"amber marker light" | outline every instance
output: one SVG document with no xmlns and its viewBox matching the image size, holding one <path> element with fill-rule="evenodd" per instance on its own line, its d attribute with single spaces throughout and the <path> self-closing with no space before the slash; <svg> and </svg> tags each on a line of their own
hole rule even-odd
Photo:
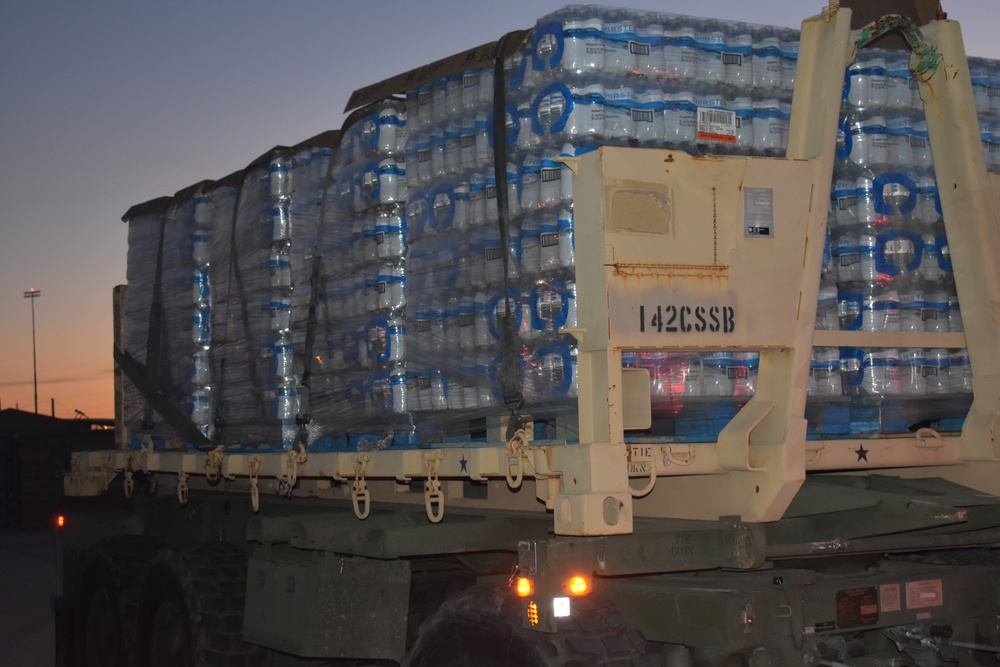
<svg viewBox="0 0 1000 667">
<path fill-rule="evenodd" d="M 590 584 L 587 578 L 580 576 L 574 576 L 566 581 L 565 586 L 566 591 L 572 595 L 579 596 L 589 593 L 590 589 Z"/>
<path fill-rule="evenodd" d="M 55 519 L 55 528 L 61 528 L 65 527 L 66 519 L 65 515 L 59 514 Z"/>
<path fill-rule="evenodd" d="M 516 592 L 519 597 L 526 597 L 532 595 L 534 592 L 534 584 L 532 580 L 526 577 L 518 577 L 515 584 L 516 588 Z"/>
<path fill-rule="evenodd" d="M 538 606 L 534 601 L 530 601 L 527 606 L 527 618 L 531 626 L 537 626 L 539 622 L 539 617 Z"/>
</svg>

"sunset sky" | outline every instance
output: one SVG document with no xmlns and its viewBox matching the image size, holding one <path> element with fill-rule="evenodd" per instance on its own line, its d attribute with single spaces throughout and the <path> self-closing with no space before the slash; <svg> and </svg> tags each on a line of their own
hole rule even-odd
<svg viewBox="0 0 1000 667">
<path fill-rule="evenodd" d="M 226 0 L 220 1 L 4 0 L 0 7 L 0 407 L 33 410 L 31 304 L 22 294 L 33 287 L 43 293 L 35 300 L 39 412 L 69 418 L 78 410 L 92 417 L 113 417 L 111 288 L 125 280 L 127 228 L 120 218 L 131 205 L 175 192 L 200 180 L 225 177 L 276 144 L 290 145 L 342 124 L 345 104 L 352 90 L 534 24 L 536 19 L 567 3 L 552 0 L 510 0 L 488 3 L 454 0 L 383 0 L 379 2 Z M 632 1 L 622 6 L 794 27 L 823 7 L 822 0 L 701 0 L 697 3 Z M 969 54 L 1000 59 L 1000 4 L 992 0 L 941 0 L 945 10 L 963 26 Z"/>
</svg>

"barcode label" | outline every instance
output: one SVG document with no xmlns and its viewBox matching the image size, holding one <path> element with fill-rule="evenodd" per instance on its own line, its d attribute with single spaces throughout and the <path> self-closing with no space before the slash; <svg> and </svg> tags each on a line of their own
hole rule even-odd
<svg viewBox="0 0 1000 667">
<path fill-rule="evenodd" d="M 844 267 L 848 267 L 859 262 L 860 260 L 860 253 L 845 253 L 840 256 L 840 265 Z"/>
<path fill-rule="evenodd" d="M 489 199 L 495 199 L 497 195 L 497 190 L 496 185 L 487 185 L 485 191 L 486 189 L 486 197 Z"/>
<path fill-rule="evenodd" d="M 731 65 L 742 66 L 742 55 L 738 54 L 722 53 L 722 60 L 724 65 Z"/>
<path fill-rule="evenodd" d="M 460 144 L 462 148 L 470 148 L 474 146 L 475 142 L 475 134 L 466 134 L 460 136 Z"/>
<path fill-rule="evenodd" d="M 922 137 L 910 136 L 909 141 L 911 148 L 921 148 L 921 149 L 926 147 L 926 139 Z"/>
<path fill-rule="evenodd" d="M 637 55 L 646 56 L 650 55 L 650 45 L 645 43 L 630 41 L 629 44 L 629 50 L 631 54 Z"/>
<path fill-rule="evenodd" d="M 477 71 L 473 73 L 467 73 L 463 75 L 463 87 L 465 88 L 478 87 L 480 82 L 480 75 Z"/>
<path fill-rule="evenodd" d="M 848 196 L 848 197 L 837 198 L 837 205 L 839 210 L 845 210 L 856 205 L 857 196 Z"/>
<path fill-rule="evenodd" d="M 735 112 L 724 110 L 698 107 L 698 122 L 697 137 L 701 140 L 735 143 L 737 126 Z"/>
<path fill-rule="evenodd" d="M 646 110 L 632 109 L 632 118 L 634 122 L 644 122 L 649 123 L 653 122 L 654 115 L 652 110 Z"/>
<path fill-rule="evenodd" d="M 541 173 L 541 182 L 549 182 L 561 179 L 561 168 L 543 168 L 540 173 Z"/>
<path fill-rule="evenodd" d="M 431 157 L 431 152 L 429 148 L 425 150 L 418 150 L 416 156 L 418 162 L 425 162 L 429 161 Z"/>
<path fill-rule="evenodd" d="M 550 233 L 545 233 L 540 235 L 540 243 L 542 247 L 550 247 L 558 245 L 559 238 L 557 232 L 556 234 Z"/>
<path fill-rule="evenodd" d="M 487 261 L 493 261 L 497 260 L 501 258 L 501 248 L 485 248 L 485 257 Z"/>
</svg>

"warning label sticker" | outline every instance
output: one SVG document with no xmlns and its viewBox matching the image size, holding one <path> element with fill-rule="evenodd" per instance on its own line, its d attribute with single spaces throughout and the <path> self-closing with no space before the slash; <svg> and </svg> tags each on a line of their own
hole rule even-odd
<svg viewBox="0 0 1000 667">
<path fill-rule="evenodd" d="M 880 603 L 882 612 L 887 613 L 901 611 L 902 597 L 901 588 L 899 584 L 884 584 L 880 586 Z"/>
<path fill-rule="evenodd" d="M 842 629 L 874 625 L 878 623 L 879 616 L 878 593 L 875 587 L 840 590 L 836 593 L 837 626 Z"/>
<path fill-rule="evenodd" d="M 731 143 L 735 143 L 737 136 L 737 121 L 735 112 L 727 110 L 702 107 L 698 107 L 698 118 L 697 139 L 704 141 L 713 141 Z"/>
<path fill-rule="evenodd" d="M 942 580 L 941 579 L 929 580 L 910 582 L 905 583 L 906 601 L 906 609 L 916 609 L 940 606 L 943 606 L 943 587 Z"/>
</svg>

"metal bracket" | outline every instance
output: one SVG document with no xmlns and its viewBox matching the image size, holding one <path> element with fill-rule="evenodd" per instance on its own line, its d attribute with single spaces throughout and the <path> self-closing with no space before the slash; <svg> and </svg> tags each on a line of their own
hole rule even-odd
<svg viewBox="0 0 1000 667">
<path fill-rule="evenodd" d="M 369 516 L 371 508 L 371 497 L 365 479 L 365 469 L 371 457 L 367 453 L 354 458 L 355 477 L 351 492 L 352 501 L 354 512 L 358 519 L 364 520 Z"/>
<path fill-rule="evenodd" d="M 188 474 L 182 470 L 178 475 L 177 495 L 178 501 L 181 506 L 186 506 L 188 503 L 189 497 Z"/>
<path fill-rule="evenodd" d="M 263 458 L 257 454 L 250 459 L 249 470 L 250 492 L 252 509 L 255 513 L 259 511 L 259 474 Z"/>
<path fill-rule="evenodd" d="M 425 464 L 428 474 L 428 478 L 425 484 L 424 499 L 426 512 L 429 520 L 433 523 L 439 523 L 443 519 L 445 502 L 441 483 L 438 476 L 439 463 L 444 457 L 443 451 L 437 451 L 425 459 Z"/>
</svg>

